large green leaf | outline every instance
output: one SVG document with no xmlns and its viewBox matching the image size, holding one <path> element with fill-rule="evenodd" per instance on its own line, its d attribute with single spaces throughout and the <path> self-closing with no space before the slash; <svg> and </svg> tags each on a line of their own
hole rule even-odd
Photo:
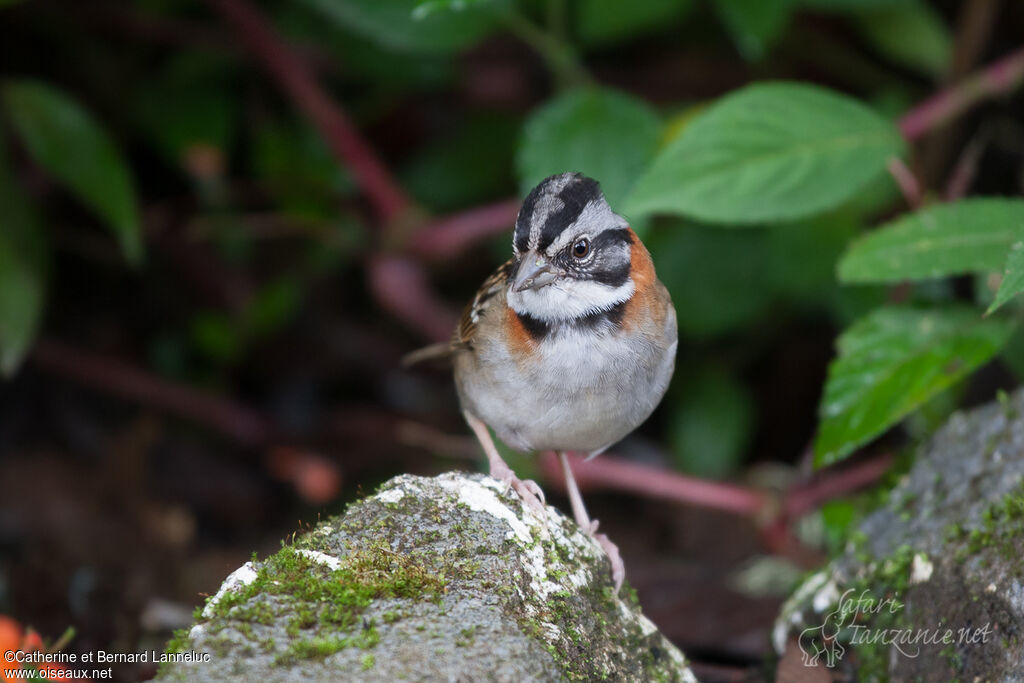
<svg viewBox="0 0 1024 683">
<path fill-rule="evenodd" d="M 839 263 L 838 276 L 843 282 L 896 282 L 909 279 L 931 278 L 977 271 L 1001 270 L 1008 249 L 1024 228 L 1024 199 L 974 198 L 950 204 L 934 205 L 904 216 L 881 227 L 853 243 Z"/>
<path fill-rule="evenodd" d="M 638 182 L 625 210 L 638 214 L 657 212 L 678 213 L 708 221 L 738 224 L 790 220 L 823 212 L 846 201 L 884 171 L 889 160 L 903 151 L 904 145 L 894 125 L 854 99 L 815 86 L 793 83 L 762 83 L 746 87 L 726 96 L 699 116 L 658 157 Z"/>
<path fill-rule="evenodd" d="M 943 74 L 949 66 L 953 49 L 953 41 L 949 30 L 936 10 L 921 0 L 868 8 L 857 12 L 857 22 L 863 35 L 880 53 L 898 63 L 937 77 Z"/>
<path fill-rule="evenodd" d="M 768 50 L 779 37 L 788 22 L 791 12 L 791 0 L 715 0 L 715 6 L 723 22 L 728 29 L 737 48 L 744 58 L 751 61 L 757 61 L 763 58 Z"/>
<path fill-rule="evenodd" d="M 1024 291 L 1024 241 L 1016 241 L 1012 245 L 1007 256 L 1003 278 L 994 300 L 985 315 L 991 314 L 1008 301 Z"/>
<path fill-rule="evenodd" d="M 500 20 L 499 12 L 504 0 L 489 2 L 473 2 L 460 11 L 416 11 L 421 5 L 415 0 L 302 0 L 329 20 L 342 27 L 359 33 L 392 50 L 407 52 L 452 52 L 472 45 L 496 28 Z"/>
<path fill-rule="evenodd" d="M 2 96 L 10 120 L 32 158 L 54 178 L 64 185 L 103 220 L 112 231 L 126 259 L 133 264 L 138 264 L 143 256 L 140 225 L 132 179 L 126 164 L 109 136 L 75 100 L 54 87 L 36 81 L 10 81 L 2 86 Z"/>
<path fill-rule="evenodd" d="M 1013 331 L 1013 323 L 998 319 L 983 319 L 975 308 L 953 307 L 931 310 L 894 307 L 878 309 L 846 330 L 837 341 L 838 356 L 831 364 L 820 409 L 821 424 L 815 446 L 815 463 L 821 465 L 833 463 L 847 456 L 859 446 L 898 422 L 923 403 L 970 373 L 998 353 Z"/>
<path fill-rule="evenodd" d="M 654 155 L 662 125 L 657 115 L 647 104 L 628 95 L 604 88 L 581 88 L 560 95 L 533 112 L 526 123 L 518 154 L 517 163 L 521 189 L 524 193 L 548 175 L 569 171 L 579 171 L 598 180 L 612 208 L 621 211 L 623 201 L 635 180 Z"/>
<path fill-rule="evenodd" d="M 17 369 L 32 343 L 40 321 L 45 294 L 46 244 L 30 205 L 16 182 L 9 166 L 4 141 L 0 137 L 0 374 L 10 376 Z"/>
</svg>

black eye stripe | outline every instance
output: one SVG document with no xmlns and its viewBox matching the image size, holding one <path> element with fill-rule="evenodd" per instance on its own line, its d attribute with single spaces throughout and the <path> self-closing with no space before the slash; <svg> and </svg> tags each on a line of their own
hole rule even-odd
<svg viewBox="0 0 1024 683">
<path fill-rule="evenodd" d="M 608 267 L 603 267 L 595 269 L 588 274 L 588 279 L 612 287 L 618 287 L 623 285 L 629 280 L 630 267 L 630 263 L 627 261 Z"/>
<path fill-rule="evenodd" d="M 629 229 L 624 227 L 610 230 L 606 230 L 593 237 L 591 241 L 591 250 L 600 250 L 618 244 L 632 245 L 633 241 L 633 237 Z"/>
</svg>

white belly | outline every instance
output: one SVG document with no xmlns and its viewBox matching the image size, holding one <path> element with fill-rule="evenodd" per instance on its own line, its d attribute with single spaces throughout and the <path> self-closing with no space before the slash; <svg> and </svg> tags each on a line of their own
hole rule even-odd
<svg viewBox="0 0 1024 683">
<path fill-rule="evenodd" d="M 563 450 L 599 452 L 617 442 L 646 420 L 664 395 L 673 371 L 676 347 L 674 318 L 671 322 L 672 335 L 664 347 L 642 336 L 606 333 L 599 338 L 573 330 L 554 334 L 544 339 L 526 366 L 516 363 L 502 345 L 479 346 L 474 353 L 459 353 L 455 359 L 455 377 L 463 407 L 487 423 L 507 445 L 518 450 Z"/>
</svg>

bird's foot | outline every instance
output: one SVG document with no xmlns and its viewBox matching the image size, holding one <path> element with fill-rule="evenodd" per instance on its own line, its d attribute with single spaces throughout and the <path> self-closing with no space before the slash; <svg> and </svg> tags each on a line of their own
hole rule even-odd
<svg viewBox="0 0 1024 683">
<path fill-rule="evenodd" d="M 545 511 L 545 497 L 542 489 L 534 480 L 520 480 L 511 469 L 506 466 L 491 467 L 490 476 L 505 484 L 506 492 L 510 488 L 515 490 L 527 506 L 542 516 Z"/>
<path fill-rule="evenodd" d="M 612 577 L 614 582 L 616 595 L 618 593 L 623 583 L 625 575 L 625 567 L 617 545 L 610 541 L 606 534 L 600 533 L 591 533 L 591 535 L 601 546 L 610 560 L 612 571 Z M 592 526 L 596 529 L 597 524 L 595 520 Z"/>
<path fill-rule="evenodd" d="M 583 527 L 583 531 L 600 545 L 608 557 L 611 564 L 612 572 L 612 576 L 617 594 L 622 585 L 625 575 L 625 567 L 617 545 L 610 541 L 607 535 L 602 533 L 596 533 L 599 526 L 599 520 L 589 520 L 589 524 Z"/>
</svg>

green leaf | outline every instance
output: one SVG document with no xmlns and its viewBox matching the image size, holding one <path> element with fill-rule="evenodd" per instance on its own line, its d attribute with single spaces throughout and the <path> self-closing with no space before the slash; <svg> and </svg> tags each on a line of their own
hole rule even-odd
<svg viewBox="0 0 1024 683">
<path fill-rule="evenodd" d="M 525 193 L 548 175 L 570 171 L 579 171 L 598 180 L 612 209 L 621 210 L 623 201 L 635 180 L 654 155 L 661 129 L 661 123 L 656 113 L 644 102 L 619 92 L 602 88 L 582 88 L 567 92 L 553 99 L 531 114 L 526 123 L 517 158 L 521 192 Z"/>
<path fill-rule="evenodd" d="M 79 104 L 62 91 L 43 83 L 32 81 L 9 81 L 2 86 L 2 97 L 12 124 L 33 159 L 101 218 L 111 230 L 128 262 L 136 266 L 141 262 L 143 249 L 140 232 L 140 225 L 132 179 L 126 164 L 109 136 Z"/>
<path fill-rule="evenodd" d="M 788 22 L 791 12 L 790 0 L 715 0 L 715 5 L 719 15 L 726 26 L 740 54 L 748 61 L 758 61 L 764 58 L 768 50 L 777 40 Z"/>
<path fill-rule="evenodd" d="M 46 243 L 30 204 L 26 200 L 9 167 L 4 141 L 0 136 L 0 374 L 10 376 L 16 371 L 32 343 L 40 322 L 45 296 L 46 266 Z"/>
<path fill-rule="evenodd" d="M 947 70 L 952 56 L 953 40 L 947 27 L 935 9 L 925 2 L 916 1 L 870 8 L 857 12 L 857 23 L 866 40 L 884 56 L 899 64 L 904 65 L 935 77 L 942 75 Z"/>
<path fill-rule="evenodd" d="M 626 211 L 641 215 L 653 212 L 677 213 L 712 222 L 745 224 L 795 219 L 823 212 L 849 199 L 884 172 L 889 159 L 902 153 L 905 146 L 894 125 L 854 99 L 814 86 L 794 83 L 764 83 L 748 86 L 728 95 L 697 117 L 656 159 L 648 171 L 641 177 L 627 203 Z"/>
<path fill-rule="evenodd" d="M 392 50 L 403 52 L 452 52 L 471 46 L 497 27 L 501 17 L 496 9 L 504 5 L 503 1 L 482 3 L 476 2 L 462 11 L 454 12 L 434 11 L 418 18 L 414 16 L 418 3 L 414 0 L 301 0 L 307 5 L 335 24 L 359 33 Z"/>
<path fill-rule="evenodd" d="M 1024 241 L 1018 241 L 1012 244 L 1006 259 L 1006 264 L 1002 281 L 997 292 L 995 299 L 987 310 L 986 315 L 991 314 L 1012 298 L 1024 291 Z"/>
<path fill-rule="evenodd" d="M 975 308 L 951 307 L 932 310 L 893 307 L 877 309 L 844 332 L 837 342 L 838 356 L 830 366 L 820 410 L 821 423 L 815 446 L 815 463 L 820 466 L 841 460 L 861 445 L 901 420 L 927 400 L 969 374 L 998 353 L 1008 339 L 1014 327 L 1009 321 L 982 318 Z"/>
<path fill-rule="evenodd" d="M 1019 236 L 1024 228 L 1024 199 L 973 198 L 950 204 L 934 205 L 892 221 L 853 243 L 839 263 L 838 274 L 842 282 L 888 282 L 939 277 L 977 271 L 999 270 L 1003 266 L 1008 248 Z"/>
<path fill-rule="evenodd" d="M 590 46 L 606 45 L 633 39 L 642 33 L 669 28 L 687 14 L 694 6 L 692 0 L 632 0 L 628 4 L 618 0 L 583 0 L 576 5 L 576 32 L 579 40 L 584 44 Z"/>
<path fill-rule="evenodd" d="M 670 437 L 676 462 L 683 471 L 700 477 L 721 478 L 732 474 L 738 466 L 750 440 L 754 417 L 753 402 L 746 388 L 729 374 L 716 370 L 704 370 L 685 384 L 682 399 L 678 403 L 670 429 Z"/>
</svg>

